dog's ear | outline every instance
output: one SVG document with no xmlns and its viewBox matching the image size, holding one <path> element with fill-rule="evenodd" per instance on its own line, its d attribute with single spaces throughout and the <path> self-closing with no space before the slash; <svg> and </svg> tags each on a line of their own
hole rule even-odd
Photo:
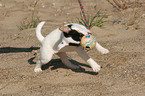
<svg viewBox="0 0 145 96">
<path fill-rule="evenodd" d="M 66 33 L 70 33 L 68 32 L 72 30 L 67 26 L 63 26 L 58 29 Z"/>
</svg>

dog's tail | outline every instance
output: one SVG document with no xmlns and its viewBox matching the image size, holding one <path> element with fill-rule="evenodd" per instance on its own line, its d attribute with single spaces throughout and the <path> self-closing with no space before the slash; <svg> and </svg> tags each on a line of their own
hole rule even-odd
<svg viewBox="0 0 145 96">
<path fill-rule="evenodd" d="M 42 22 L 40 22 L 37 27 L 36 30 L 36 35 L 39 41 L 42 42 L 44 38 L 44 36 L 42 36 L 41 31 L 42 28 L 45 23 L 44 21 Z"/>
</svg>

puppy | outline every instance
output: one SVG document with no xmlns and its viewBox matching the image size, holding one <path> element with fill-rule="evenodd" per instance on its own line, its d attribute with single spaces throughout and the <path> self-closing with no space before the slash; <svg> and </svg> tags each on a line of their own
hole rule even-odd
<svg viewBox="0 0 145 96">
<path fill-rule="evenodd" d="M 81 68 L 78 66 L 73 64 L 69 61 L 67 57 L 66 52 L 72 51 L 76 51 L 80 57 L 88 63 L 92 68 L 94 72 L 98 72 L 100 69 L 100 65 L 97 64 L 93 59 L 89 57 L 81 46 L 80 44 L 81 38 L 85 35 L 91 34 L 90 30 L 89 30 L 84 26 L 79 24 L 73 23 L 67 24 L 61 27 L 56 29 L 50 33 L 45 37 L 42 36 L 41 32 L 42 26 L 43 26 L 45 22 L 40 22 L 37 27 L 36 30 L 36 35 L 38 39 L 41 43 L 42 45 L 40 49 L 40 57 L 36 64 L 34 71 L 37 72 L 38 72 L 42 71 L 41 66 L 43 64 L 45 64 L 49 62 L 52 58 L 53 54 L 57 54 L 60 58 L 63 63 L 68 67 L 72 69 L 76 69 Z M 96 41 L 96 46 L 95 46 L 97 50 L 103 54 L 105 54 L 109 53 L 109 50 L 104 48 L 98 43 Z"/>
</svg>

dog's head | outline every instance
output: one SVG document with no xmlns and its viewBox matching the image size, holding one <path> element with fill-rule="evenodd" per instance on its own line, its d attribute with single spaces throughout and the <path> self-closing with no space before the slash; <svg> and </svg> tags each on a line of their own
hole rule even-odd
<svg viewBox="0 0 145 96">
<path fill-rule="evenodd" d="M 73 23 L 69 24 L 67 24 L 59 28 L 60 30 L 64 32 L 64 35 L 67 39 L 67 37 L 71 37 L 73 40 L 77 41 L 81 41 L 81 38 L 85 35 L 91 34 L 90 30 L 89 30 L 84 26 L 79 24 Z"/>
<path fill-rule="evenodd" d="M 91 34 L 90 30 L 89 30 L 84 26 L 79 24 L 74 23 L 68 24 L 67 24 L 59 28 L 63 33 L 65 37 L 65 38 L 69 38 L 69 41 L 71 37 L 71 40 L 69 44 L 71 45 L 69 46 L 76 46 L 80 45 L 80 43 L 82 39 L 82 37 L 87 36 L 89 34 Z M 81 46 L 88 50 L 91 49 L 90 47 L 86 46 L 87 47 Z"/>
</svg>

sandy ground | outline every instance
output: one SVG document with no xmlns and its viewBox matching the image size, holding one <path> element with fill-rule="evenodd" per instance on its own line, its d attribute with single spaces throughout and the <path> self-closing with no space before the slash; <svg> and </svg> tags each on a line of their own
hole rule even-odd
<svg viewBox="0 0 145 96">
<path fill-rule="evenodd" d="M 55 55 L 52 61 L 47 64 L 42 66 L 43 72 L 37 73 L 34 72 L 35 63 L 39 57 L 33 54 L 32 50 L 38 50 L 41 45 L 37 39 L 35 35 L 35 28 L 28 29 L 20 31 L 17 26 L 20 26 L 21 22 L 25 20 L 29 20 L 33 9 L 32 4 L 34 4 L 34 0 L 0 0 L 0 41 L 0 96 L 144 96 L 145 94 L 145 27 L 145 18 L 143 17 L 138 19 L 133 26 L 127 27 L 125 24 L 129 19 L 132 14 L 132 9 L 124 10 L 126 11 L 119 12 L 104 0 L 82 0 L 86 13 L 94 15 L 100 8 L 102 13 L 108 16 L 104 19 L 110 22 L 104 23 L 103 28 L 94 27 L 91 29 L 92 33 L 96 36 L 97 40 L 101 45 L 110 50 L 110 53 L 106 55 L 102 55 L 94 49 L 88 52 L 91 57 L 102 66 L 101 72 L 97 73 L 93 72 L 89 65 L 87 65 L 75 52 L 67 53 L 73 63 L 77 64 L 84 70 L 73 70 L 69 69 L 60 61 L 59 57 Z M 50 32 L 56 28 L 62 26 L 64 22 L 75 22 L 80 16 L 80 8 L 77 0 L 41 0 L 36 7 L 35 16 L 40 18 L 41 21 L 47 21 L 43 28 L 42 32 L 45 36 Z M 117 20 L 122 21 L 118 24 L 113 24 L 113 20 Z"/>
</svg>

